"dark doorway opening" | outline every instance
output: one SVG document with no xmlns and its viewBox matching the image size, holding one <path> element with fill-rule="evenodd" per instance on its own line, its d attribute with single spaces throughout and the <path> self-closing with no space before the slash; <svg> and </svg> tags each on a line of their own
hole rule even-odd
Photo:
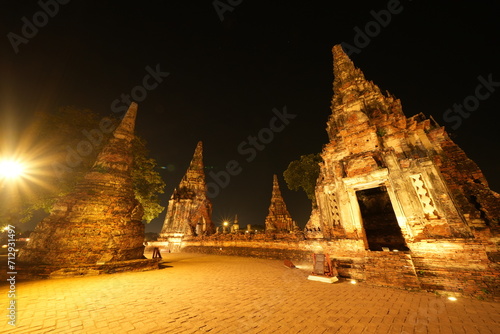
<svg viewBox="0 0 500 334">
<path fill-rule="evenodd" d="M 407 251 L 408 249 L 400 228 L 398 224 L 396 216 L 392 206 L 390 198 L 385 187 L 377 187 L 356 192 L 365 231 L 368 243 L 369 249 L 373 251 L 382 251 L 384 246 L 392 250 L 396 249 L 400 251 Z"/>
</svg>

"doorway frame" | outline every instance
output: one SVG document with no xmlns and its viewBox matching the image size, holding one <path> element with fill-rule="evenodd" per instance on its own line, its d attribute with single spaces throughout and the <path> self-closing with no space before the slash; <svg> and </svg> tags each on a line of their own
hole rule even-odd
<svg viewBox="0 0 500 334">
<path fill-rule="evenodd" d="M 356 191 L 370 189 L 380 187 L 385 187 L 389 196 L 396 218 L 396 219 L 406 243 L 413 237 L 400 202 L 392 184 L 389 179 L 388 168 L 383 168 L 366 175 L 348 178 L 344 178 L 343 181 L 348 197 L 350 205 L 349 211 L 351 216 L 351 220 L 354 227 L 360 231 L 364 242 L 365 250 L 370 251 L 361 213 L 357 198 Z"/>
</svg>

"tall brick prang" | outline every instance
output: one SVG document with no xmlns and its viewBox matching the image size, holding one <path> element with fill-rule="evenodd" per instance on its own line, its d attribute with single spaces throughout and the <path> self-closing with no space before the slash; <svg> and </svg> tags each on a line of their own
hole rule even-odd
<svg viewBox="0 0 500 334">
<path fill-rule="evenodd" d="M 265 220 L 266 232 L 277 232 L 279 233 L 296 231 L 298 228 L 295 222 L 288 211 L 279 187 L 277 175 L 273 175 L 273 187 L 272 191 L 271 202 L 268 215 Z"/>
<path fill-rule="evenodd" d="M 203 158 L 203 146 L 201 140 L 197 145 L 191 162 L 184 176 L 170 198 L 166 216 L 160 236 L 160 240 L 174 242 L 173 238 L 179 241 L 182 237 L 187 236 L 209 235 L 215 232 L 215 228 L 211 218 L 212 209 L 212 205 L 206 194 L 206 188 Z"/>
<path fill-rule="evenodd" d="M 345 267 L 359 268 L 364 263 L 363 277 L 378 284 L 452 291 L 470 294 L 480 291 L 500 295 L 498 266 L 500 257 L 498 244 L 500 209 L 500 196 L 489 188 L 486 180 L 479 168 L 450 138 L 443 127 L 421 114 L 406 118 L 400 101 L 387 92 L 383 93 L 373 82 L 366 80 L 361 70 L 357 69 L 339 45 L 333 47 L 334 71 L 332 112 L 326 126 L 330 141 L 323 149 L 319 177 L 316 188 L 317 209 L 306 227 L 308 231 L 321 230 L 321 236 L 336 246 L 332 258 L 350 259 Z M 389 276 L 378 269 L 384 263 L 385 271 L 397 272 L 405 268 L 404 280 L 397 281 L 396 274 Z M 397 252 L 402 259 L 388 262 L 390 252 Z"/>
<path fill-rule="evenodd" d="M 135 197 L 131 173 L 133 158 L 131 150 L 138 104 L 132 103 L 123 119 L 98 156 L 92 168 L 77 185 L 74 191 L 58 200 L 54 206 L 49 216 L 40 222 L 31 236 L 31 240 L 18 256 L 22 262 L 60 266 L 69 266 L 131 260 L 143 258 L 144 226 L 142 222 L 143 208 Z"/>
</svg>

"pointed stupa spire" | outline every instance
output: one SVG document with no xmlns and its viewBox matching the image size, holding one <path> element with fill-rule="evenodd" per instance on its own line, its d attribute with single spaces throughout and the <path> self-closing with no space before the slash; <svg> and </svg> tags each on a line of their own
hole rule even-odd
<svg viewBox="0 0 500 334">
<path fill-rule="evenodd" d="M 275 197 L 281 197 L 281 194 L 279 186 L 278 179 L 276 174 L 274 174 L 273 177 L 273 185 L 272 196 Z"/>
<path fill-rule="evenodd" d="M 202 171 L 204 170 L 203 157 L 203 145 L 201 140 L 197 144 L 193 157 L 190 164 L 189 169 L 198 171 Z"/>
<path fill-rule="evenodd" d="M 131 151 L 132 141 L 135 136 L 134 131 L 138 105 L 136 103 L 132 102 L 127 112 L 116 129 L 114 130 L 113 135 L 98 156 L 91 170 L 102 173 L 104 171 L 117 171 L 128 172 L 131 168 L 133 160 L 133 156 Z"/>
<path fill-rule="evenodd" d="M 372 82 L 367 80 L 361 70 L 355 67 L 353 62 L 344 51 L 341 45 L 335 45 L 332 50 L 333 58 L 334 77 L 333 88 L 334 94 L 332 100 L 332 113 L 327 124 L 327 130 L 331 141 L 340 133 L 348 134 L 361 131 L 360 125 L 364 123 L 365 130 L 375 124 L 386 126 L 382 123 L 387 119 L 387 114 L 393 113 L 398 119 L 400 123 L 404 123 L 405 118 L 399 101 L 389 95 L 385 95 L 380 91 L 379 87 Z M 373 128 L 374 133 L 378 130 Z"/>
<path fill-rule="evenodd" d="M 115 138 L 124 139 L 128 141 L 132 141 L 134 137 L 134 133 L 135 123 L 137 112 L 138 106 L 136 102 L 132 102 L 129 107 L 126 113 L 118 127 L 115 130 L 113 134 Z"/>
<path fill-rule="evenodd" d="M 339 43 L 332 48 L 333 60 L 334 64 L 333 68 L 335 80 L 335 83 L 339 84 L 347 78 L 347 74 L 357 72 L 353 62 L 345 52 Z"/>
<path fill-rule="evenodd" d="M 266 231 L 273 232 L 289 232 L 295 230 L 296 224 L 291 217 L 290 213 L 288 211 L 280 190 L 277 176 L 276 173 L 273 177 L 273 188 L 272 193 L 271 202 L 268 215 L 265 221 Z"/>
<path fill-rule="evenodd" d="M 194 152 L 193 157 L 187 170 L 185 174 L 180 183 L 178 188 L 188 187 L 192 187 L 194 185 L 198 185 L 204 188 L 205 186 L 205 177 L 203 159 L 203 146 L 202 141 L 199 141 Z"/>
<path fill-rule="evenodd" d="M 201 141 L 198 143 L 188 169 L 170 198 L 164 223 L 160 236 L 162 240 L 169 241 L 171 238 L 178 239 L 180 235 L 188 235 L 192 236 L 199 235 L 208 235 L 215 232 L 215 227 L 211 219 L 212 205 L 206 193 L 206 186 L 203 159 L 203 146 Z"/>
<path fill-rule="evenodd" d="M 380 94 L 380 89 L 372 83 L 367 81 L 363 73 L 360 69 L 356 68 L 354 64 L 339 44 L 334 46 L 332 50 L 333 57 L 334 79 L 333 87 L 334 93 L 334 98 L 333 103 L 334 105 L 348 102 L 356 100 L 368 90 L 374 90 Z"/>
</svg>

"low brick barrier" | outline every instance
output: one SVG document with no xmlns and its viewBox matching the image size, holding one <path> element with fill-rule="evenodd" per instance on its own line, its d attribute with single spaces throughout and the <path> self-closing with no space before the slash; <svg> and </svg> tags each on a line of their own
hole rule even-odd
<svg viewBox="0 0 500 334">
<path fill-rule="evenodd" d="M 336 264 L 340 277 L 361 280 L 376 286 L 384 286 L 414 290 L 418 289 L 456 295 L 475 297 L 481 299 L 500 301 L 499 263 L 491 260 L 493 257 L 487 252 L 487 248 L 478 241 L 461 239 L 449 240 L 425 240 L 408 245 L 412 251 L 402 252 L 366 251 L 362 241 L 346 239 L 330 240 L 278 240 L 261 235 L 259 239 L 242 236 L 224 235 L 218 238 L 192 238 L 181 243 L 180 250 L 185 252 L 265 258 L 270 259 L 292 260 L 295 264 L 312 265 L 312 253 L 327 253 Z M 164 247 L 166 243 L 152 243 L 149 247 Z"/>
</svg>

